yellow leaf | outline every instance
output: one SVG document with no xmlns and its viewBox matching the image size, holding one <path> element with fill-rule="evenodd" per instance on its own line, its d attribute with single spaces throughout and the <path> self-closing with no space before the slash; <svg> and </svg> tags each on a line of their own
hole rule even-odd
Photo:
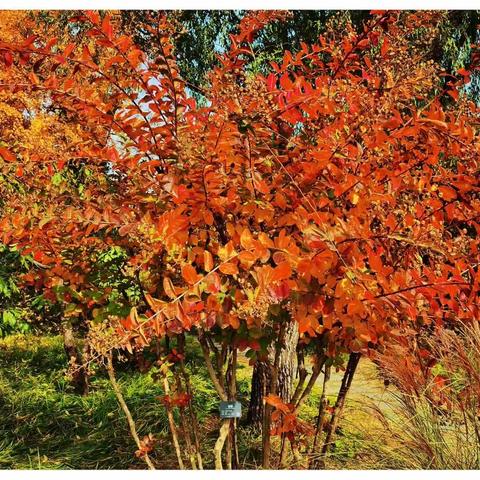
<svg viewBox="0 0 480 480">
<path fill-rule="evenodd" d="M 204 267 L 205 271 L 210 272 L 213 268 L 213 259 L 212 255 L 209 251 L 205 250 L 204 253 Z"/>
<path fill-rule="evenodd" d="M 165 293 L 169 298 L 174 299 L 176 296 L 175 289 L 171 280 L 169 277 L 164 277 L 163 280 L 163 288 L 165 292 Z"/>
<path fill-rule="evenodd" d="M 245 228 L 242 233 L 240 239 L 241 246 L 245 249 L 249 250 L 253 248 L 254 247 L 253 238 L 251 232 L 246 228 Z"/>
</svg>

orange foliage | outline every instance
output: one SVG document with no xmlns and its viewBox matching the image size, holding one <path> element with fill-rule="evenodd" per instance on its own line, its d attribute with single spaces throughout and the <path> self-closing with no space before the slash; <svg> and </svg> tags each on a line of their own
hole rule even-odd
<svg viewBox="0 0 480 480">
<path fill-rule="evenodd" d="M 120 245 L 131 251 L 130 266 L 143 273 L 152 316 L 120 326 L 127 342 L 146 343 L 151 336 L 195 328 L 237 328 L 243 323 L 253 330 L 266 324 L 272 307 L 282 302 L 297 322 L 305 342 L 328 332 L 330 356 L 344 350 L 369 352 L 412 325 L 470 319 L 479 316 L 479 163 L 478 108 L 460 94 L 466 72 L 439 94 L 440 69 L 409 47 L 409 35 L 418 23 L 433 27 L 437 18 L 428 12 L 408 13 L 389 12 L 376 14 L 359 35 L 348 28 L 341 38 L 331 29 L 314 45 L 304 45 L 296 54 L 286 51 L 267 78 L 244 71 L 245 58 L 253 53 L 254 34 L 268 22 L 282 21 L 283 13 L 252 13 L 246 17 L 219 67 L 212 70 L 205 105 L 197 105 L 176 67 L 170 26 L 163 15 L 155 13 L 157 29 L 148 26 L 162 51 L 158 58 L 150 58 L 128 37 L 117 33 L 115 17 L 89 12 L 72 20 L 87 26 L 88 44 L 60 46 L 46 40 L 0 43 L 0 56 L 9 71 L 1 87 L 15 95 L 44 95 L 65 113 L 65 123 L 76 128 L 77 143 L 61 145 L 55 156 L 38 155 L 20 143 L 2 146 L 0 169 L 5 178 L 15 174 L 23 189 L 8 196 L 0 222 L 2 242 L 19 244 L 25 253 L 34 252 L 44 266 L 42 277 L 46 289 L 63 282 L 80 289 L 89 270 L 88 253 L 105 245 Z M 88 171 L 82 190 L 60 176 L 68 165 L 80 165 Z M 446 93 L 459 100 L 446 109 L 439 98 Z"/>
</svg>

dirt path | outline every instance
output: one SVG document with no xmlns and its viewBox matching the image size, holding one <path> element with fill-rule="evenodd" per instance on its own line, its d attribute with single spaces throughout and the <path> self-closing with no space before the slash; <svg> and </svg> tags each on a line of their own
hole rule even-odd
<svg viewBox="0 0 480 480">
<path fill-rule="evenodd" d="M 349 394 L 350 401 L 362 402 L 366 400 L 373 401 L 377 404 L 381 403 L 385 400 L 384 397 L 391 397 L 390 393 L 391 387 L 386 388 L 383 381 L 378 374 L 377 368 L 372 361 L 364 358 L 361 359 L 353 380 Z M 336 396 L 340 387 L 343 374 L 342 370 L 339 372 L 333 372 L 327 387 L 327 395 L 330 397 Z M 318 383 L 322 382 L 321 376 Z"/>
<path fill-rule="evenodd" d="M 360 361 L 347 398 L 345 413 L 344 412 L 342 423 L 347 429 L 364 430 L 371 432 L 375 430 L 383 431 L 383 427 L 376 412 L 381 411 L 386 414 L 391 414 L 397 403 L 394 393 L 394 388 L 391 386 L 386 387 L 378 372 L 377 368 L 373 362 L 365 358 Z M 327 387 L 327 394 L 330 401 L 330 405 L 333 405 L 339 390 L 341 383 L 343 371 L 333 373 Z"/>
</svg>

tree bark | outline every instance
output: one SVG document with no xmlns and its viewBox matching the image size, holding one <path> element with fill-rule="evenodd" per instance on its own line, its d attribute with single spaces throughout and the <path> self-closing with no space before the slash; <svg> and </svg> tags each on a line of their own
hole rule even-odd
<svg viewBox="0 0 480 480">
<path fill-rule="evenodd" d="M 72 373 L 72 377 L 70 382 L 73 387 L 76 394 L 83 395 L 87 395 L 89 390 L 88 374 L 87 369 L 83 364 L 83 359 L 74 337 L 72 325 L 69 321 L 62 322 L 62 327 L 64 347 Z"/>
<path fill-rule="evenodd" d="M 284 337 L 284 345 L 280 353 L 277 390 L 277 394 L 285 403 L 289 403 L 291 401 L 293 393 L 293 385 L 297 367 L 296 356 L 296 351 L 299 337 L 298 322 L 292 321 L 287 325 Z"/>
<path fill-rule="evenodd" d="M 293 394 L 293 385 L 296 369 L 296 350 L 299 336 L 298 329 L 298 324 L 295 322 L 290 322 L 286 328 L 284 336 L 284 345 L 281 350 L 279 361 L 277 387 L 277 393 L 286 404 L 291 401 Z M 271 381 L 270 368 L 267 362 L 257 361 L 254 366 L 252 375 L 250 400 L 246 423 L 261 428 L 264 412 L 264 406 L 263 399 L 270 391 L 270 385 Z M 269 352 L 270 362 L 273 363 L 275 354 L 274 350 Z"/>
<path fill-rule="evenodd" d="M 267 394 L 267 389 L 270 383 L 270 369 L 267 363 L 262 361 L 257 361 L 254 365 L 251 384 L 251 394 L 247 417 L 247 423 L 259 428 L 261 427 L 262 423 L 264 408 L 263 399 Z"/>
</svg>

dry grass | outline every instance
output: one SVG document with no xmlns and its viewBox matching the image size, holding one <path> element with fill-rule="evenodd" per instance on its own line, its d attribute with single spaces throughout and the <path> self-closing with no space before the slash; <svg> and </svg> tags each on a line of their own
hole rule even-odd
<svg viewBox="0 0 480 480">
<path fill-rule="evenodd" d="M 358 429 L 363 438 L 363 455 L 386 460 L 395 468 L 416 469 L 480 469 L 480 330 L 478 325 L 461 326 L 457 331 L 441 330 L 438 334 L 393 347 L 379 358 L 384 373 L 396 387 L 391 389 L 390 398 L 385 405 L 368 405 L 369 417 L 377 421 L 376 433 L 371 429 Z"/>
</svg>

